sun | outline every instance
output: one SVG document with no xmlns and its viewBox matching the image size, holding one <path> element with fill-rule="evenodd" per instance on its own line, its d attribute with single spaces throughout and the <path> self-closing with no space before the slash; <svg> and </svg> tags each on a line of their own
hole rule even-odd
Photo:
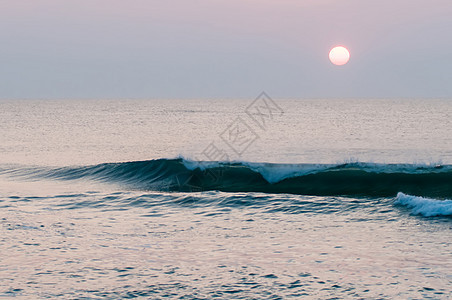
<svg viewBox="0 0 452 300">
<path fill-rule="evenodd" d="M 332 48 L 329 53 L 329 58 L 332 63 L 339 66 L 345 65 L 349 60 L 350 58 L 350 54 L 346 47 L 341 46 L 337 46 L 333 48 Z"/>
</svg>

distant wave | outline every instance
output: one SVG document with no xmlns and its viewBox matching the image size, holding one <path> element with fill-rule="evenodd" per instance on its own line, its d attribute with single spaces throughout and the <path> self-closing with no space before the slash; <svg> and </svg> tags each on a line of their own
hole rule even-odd
<svg viewBox="0 0 452 300">
<path fill-rule="evenodd" d="M 395 204 L 398 204 L 406 206 L 411 209 L 413 214 L 418 215 L 422 215 L 427 217 L 438 216 L 452 216 L 452 200 L 438 200 L 421 197 L 407 195 L 403 193 L 399 192 Z"/>
<path fill-rule="evenodd" d="M 452 166 L 447 165 L 437 166 L 402 164 L 371 164 L 367 163 L 329 164 L 283 164 L 236 162 L 198 162 L 179 158 L 175 159 L 163 159 L 117 163 L 107 163 L 90 166 L 56 168 L 28 167 L 6 167 L 0 168 L 0 174 L 38 179 L 43 178 L 50 178 L 64 180 L 86 179 L 125 184 L 135 189 L 145 190 L 190 192 L 216 190 L 226 192 L 256 192 L 327 196 L 394 197 L 399 192 L 426 197 L 445 198 L 452 198 Z"/>
</svg>

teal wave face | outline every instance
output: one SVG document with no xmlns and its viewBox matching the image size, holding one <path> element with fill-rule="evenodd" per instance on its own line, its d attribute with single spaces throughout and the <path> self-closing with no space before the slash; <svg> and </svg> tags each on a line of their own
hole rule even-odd
<svg viewBox="0 0 452 300">
<path fill-rule="evenodd" d="M 359 163 L 335 165 L 289 164 L 266 164 L 239 162 L 196 162 L 184 160 L 185 159 L 164 159 L 118 163 L 108 163 L 91 166 L 55 168 L 6 168 L 0 169 L 0 173 L 21 177 L 48 178 L 63 180 L 88 179 L 123 184 L 135 189 L 146 190 L 192 192 L 215 190 L 226 192 L 255 192 L 326 196 L 385 197 L 394 197 L 398 192 L 425 197 L 452 198 L 452 166 L 430 166 L 386 164 L 371 164 Z"/>
</svg>

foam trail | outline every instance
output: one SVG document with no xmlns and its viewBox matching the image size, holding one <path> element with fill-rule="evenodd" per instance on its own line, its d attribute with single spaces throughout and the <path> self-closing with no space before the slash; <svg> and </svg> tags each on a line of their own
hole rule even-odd
<svg viewBox="0 0 452 300">
<path fill-rule="evenodd" d="M 439 200 L 427 198 L 408 195 L 403 193 L 399 192 L 396 199 L 395 203 L 406 206 L 412 209 L 412 213 L 416 215 L 422 215 L 427 217 L 438 216 L 452 216 L 452 200 Z"/>
</svg>

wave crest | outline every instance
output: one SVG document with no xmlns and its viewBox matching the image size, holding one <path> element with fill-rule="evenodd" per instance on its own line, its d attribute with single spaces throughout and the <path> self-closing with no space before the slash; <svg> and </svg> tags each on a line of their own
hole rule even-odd
<svg viewBox="0 0 452 300">
<path fill-rule="evenodd" d="M 239 162 L 199 162 L 180 159 L 163 159 L 118 163 L 108 163 L 90 166 L 55 168 L 0 168 L 0 173 L 16 176 L 39 178 L 50 178 L 63 180 L 88 179 L 125 184 L 133 188 L 143 190 L 176 191 L 186 192 L 216 190 L 226 192 L 255 192 L 329 196 L 394 197 L 400 190 L 405 193 L 429 197 L 452 197 L 452 166 L 435 166 L 400 164 L 378 164 L 356 163 L 334 165 L 328 164 L 282 164 Z"/>
<path fill-rule="evenodd" d="M 412 213 L 416 215 L 422 215 L 427 217 L 438 216 L 452 216 L 452 200 L 439 200 L 407 195 L 401 192 L 398 192 L 396 200 L 396 204 L 407 206 L 407 207 L 412 209 Z"/>
</svg>

